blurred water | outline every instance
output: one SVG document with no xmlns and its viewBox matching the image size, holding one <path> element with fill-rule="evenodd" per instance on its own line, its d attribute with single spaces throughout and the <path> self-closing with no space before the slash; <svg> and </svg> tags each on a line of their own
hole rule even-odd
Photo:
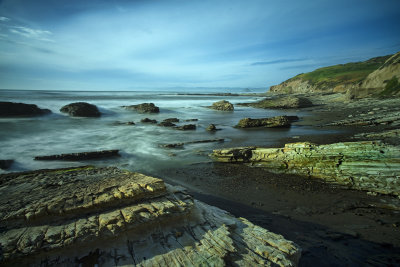
<svg viewBox="0 0 400 267">
<path fill-rule="evenodd" d="M 223 99 L 234 103 L 258 101 L 261 97 L 249 96 L 221 96 L 183 95 L 172 92 L 103 92 L 26 91 L 18 90 L 0 90 L 0 101 L 9 101 L 33 104 L 52 110 L 52 115 L 29 118 L 0 118 L 0 159 L 15 159 L 15 163 L 9 171 L 15 171 L 74 166 L 86 164 L 105 165 L 111 165 L 135 171 L 150 173 L 165 168 L 177 167 L 210 160 L 207 156 L 215 148 L 251 145 L 272 145 L 279 138 L 297 135 L 314 134 L 315 130 L 299 127 L 294 127 L 287 129 L 258 129 L 244 130 L 233 128 L 239 120 L 246 117 L 257 118 L 281 115 L 302 115 L 295 111 L 290 112 L 258 109 L 236 106 L 234 112 L 219 112 L 204 107 Z M 88 162 L 38 161 L 33 160 L 34 156 L 101 150 L 106 149 L 120 149 L 122 157 Z M 68 103 L 82 101 L 97 105 L 103 115 L 99 118 L 73 118 L 59 112 L 60 108 Z M 146 117 L 160 121 L 166 118 L 176 117 L 182 121 L 178 125 L 193 123 L 197 125 L 197 131 L 181 131 L 149 124 L 139 123 L 141 119 Z M 160 114 L 141 114 L 134 111 L 126 111 L 120 106 L 138 104 L 150 101 L 160 107 Z M 227 141 L 223 143 L 206 143 L 185 145 L 184 149 L 171 149 L 159 148 L 160 144 L 183 142 L 208 139 L 223 138 Z M 214 133 L 207 132 L 205 128 L 211 123 L 216 124 L 221 130 Z M 137 125 L 115 125 L 116 121 L 124 122 L 134 121 Z M 182 122 L 188 119 L 199 119 L 195 122 Z"/>
</svg>

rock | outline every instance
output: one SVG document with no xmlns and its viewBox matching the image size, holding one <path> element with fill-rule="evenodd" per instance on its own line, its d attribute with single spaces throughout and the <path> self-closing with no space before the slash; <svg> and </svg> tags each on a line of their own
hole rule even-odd
<svg viewBox="0 0 400 267">
<path fill-rule="evenodd" d="M 196 144 L 201 143 L 218 142 L 222 142 L 226 141 L 222 138 L 218 139 L 211 139 L 203 140 L 189 141 L 184 143 L 180 143 L 164 144 L 160 145 L 161 147 L 168 148 L 184 148 L 182 147 L 186 144 Z"/>
<path fill-rule="evenodd" d="M 89 160 L 112 157 L 119 157 L 119 150 L 102 150 L 104 151 L 84 152 L 75 153 L 63 154 L 56 155 L 42 156 L 37 156 L 33 159 L 38 160 L 65 160 L 70 161 Z"/>
<path fill-rule="evenodd" d="M 187 119 L 184 121 L 189 122 L 198 121 L 198 119 Z"/>
<path fill-rule="evenodd" d="M 6 170 L 9 169 L 14 162 L 14 160 L 10 159 L 8 160 L 0 160 L 0 169 Z"/>
<path fill-rule="evenodd" d="M 308 99 L 304 97 L 292 96 L 279 96 L 281 97 L 273 98 L 267 98 L 258 102 L 254 103 L 246 104 L 253 107 L 267 109 L 267 108 L 274 109 L 286 109 L 303 108 L 313 106 L 312 102 Z"/>
<path fill-rule="evenodd" d="M 177 118 L 166 118 L 168 119 L 164 119 L 163 122 L 170 122 L 175 123 L 179 122 L 179 119 Z"/>
<path fill-rule="evenodd" d="M 37 106 L 38 105 L 32 104 L 19 103 L 9 102 L 0 102 L 0 117 L 24 116 L 34 116 L 43 115 L 51 113 L 52 112 L 48 109 L 42 109 Z"/>
<path fill-rule="evenodd" d="M 140 113 L 159 113 L 159 107 L 155 106 L 155 104 L 153 103 L 142 103 L 142 104 L 126 106 L 121 106 L 129 110 L 135 110 Z"/>
<path fill-rule="evenodd" d="M 221 101 L 216 102 L 212 104 L 209 108 L 216 110 L 225 111 L 232 111 L 234 110 L 234 106 L 230 102 L 225 100 L 221 100 Z"/>
<path fill-rule="evenodd" d="M 215 125 L 214 124 L 210 124 L 206 129 L 208 131 L 217 131 L 217 129 Z"/>
<path fill-rule="evenodd" d="M 84 102 L 76 102 L 64 106 L 59 110 L 64 113 L 68 113 L 70 116 L 77 117 L 98 117 L 102 116 L 98 109 L 95 105 Z"/>
<path fill-rule="evenodd" d="M 159 123 L 158 126 L 167 127 L 174 127 L 177 125 L 173 123 L 168 121 L 163 121 Z"/>
<path fill-rule="evenodd" d="M 148 118 L 141 119 L 141 122 L 144 123 L 149 123 L 156 124 L 157 122 L 157 120 L 153 120 Z"/>
<path fill-rule="evenodd" d="M 290 119 L 286 116 L 278 116 L 274 117 L 268 118 L 253 119 L 249 118 L 241 119 L 237 125 L 235 127 L 239 128 L 243 128 L 264 127 L 272 128 L 281 127 L 289 127 L 291 126 Z"/>
<path fill-rule="evenodd" d="M 127 125 L 134 125 L 136 124 L 132 121 L 124 122 L 117 121 L 113 123 L 114 126 Z"/>
<path fill-rule="evenodd" d="M 386 194 L 400 195 L 400 180 L 398 175 L 400 172 L 400 147 L 387 145 L 379 141 L 363 141 L 361 142 L 351 142 L 337 143 L 326 145 L 318 145 L 306 142 L 292 143 L 286 144 L 284 148 L 263 148 L 251 147 L 214 150 L 212 156 L 215 160 L 223 162 L 249 162 L 255 166 L 267 167 L 271 171 L 279 173 L 289 173 L 301 175 L 314 178 L 319 178 L 331 182 L 347 186 L 351 188 Z"/>
<path fill-rule="evenodd" d="M 175 129 L 180 130 L 186 131 L 187 130 L 196 130 L 196 125 L 194 124 L 188 124 L 186 125 L 175 127 Z"/>
<path fill-rule="evenodd" d="M 183 148 L 184 144 L 185 143 L 173 143 L 169 144 L 164 144 L 160 145 L 160 147 L 167 148 Z"/>
<path fill-rule="evenodd" d="M 0 175 L 0 237 L 1 251 L 0 266 L 94 266 L 232 266 L 276 265 L 285 266 L 297 266 L 302 250 L 294 243 L 277 234 L 255 225 L 243 218 L 236 218 L 224 211 L 195 200 L 181 188 L 171 186 L 156 178 L 115 168 L 96 168 L 88 166 L 70 169 L 40 170 L 31 172 L 15 173 Z"/>
</svg>

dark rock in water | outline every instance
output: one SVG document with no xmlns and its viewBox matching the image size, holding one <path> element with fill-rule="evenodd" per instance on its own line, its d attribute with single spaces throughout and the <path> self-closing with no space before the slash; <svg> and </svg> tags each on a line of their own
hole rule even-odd
<svg viewBox="0 0 400 267">
<path fill-rule="evenodd" d="M 0 102 L 0 117 L 15 116 L 34 116 L 43 115 L 51 113 L 52 112 L 48 109 L 42 109 L 37 106 L 38 105 L 32 104 L 19 103 L 9 102 Z"/>
<path fill-rule="evenodd" d="M 141 122 L 144 123 L 149 123 L 156 124 L 157 122 L 157 120 L 153 120 L 148 118 L 141 119 Z"/>
<path fill-rule="evenodd" d="M 178 130 L 196 130 L 196 125 L 192 124 L 188 124 L 186 125 L 180 126 L 178 127 L 174 127 Z"/>
<path fill-rule="evenodd" d="M 266 108 L 277 109 L 285 109 L 302 108 L 309 107 L 313 106 L 313 104 L 308 98 L 295 96 L 282 96 L 284 97 L 271 98 L 273 99 L 268 98 L 255 103 L 243 104 L 245 105 L 254 107 L 259 108 L 268 109 Z"/>
<path fill-rule="evenodd" d="M 5 170 L 10 168 L 14 161 L 15 160 L 0 160 L 0 169 L 1 169 Z"/>
<path fill-rule="evenodd" d="M 187 122 L 198 121 L 198 119 L 186 119 L 188 120 L 184 120 Z"/>
<path fill-rule="evenodd" d="M 212 104 L 209 108 L 222 111 L 232 111 L 234 110 L 234 106 L 230 102 L 225 100 L 221 100 L 221 101 L 216 102 Z"/>
<path fill-rule="evenodd" d="M 240 120 L 238 124 L 234 127 L 240 128 L 244 128 L 263 127 L 273 128 L 280 127 L 290 127 L 291 125 L 290 121 L 287 116 L 275 116 L 277 117 L 265 118 L 255 119 L 247 118 Z"/>
<path fill-rule="evenodd" d="M 120 156 L 119 154 L 119 150 L 102 150 L 104 151 L 84 152 L 75 153 L 63 154 L 56 155 L 42 156 L 37 156 L 33 159 L 38 160 L 65 160 L 69 161 L 82 160 L 89 160 L 103 158 Z"/>
<path fill-rule="evenodd" d="M 173 123 L 168 121 L 163 121 L 159 123 L 158 126 L 169 127 L 174 127 L 177 125 Z"/>
<path fill-rule="evenodd" d="M 183 148 L 184 144 L 185 143 L 173 143 L 169 144 L 164 144 L 160 145 L 160 147 L 167 148 Z"/>
<path fill-rule="evenodd" d="M 297 116 L 286 116 L 290 122 L 294 122 L 299 120 L 299 117 Z"/>
<path fill-rule="evenodd" d="M 194 144 L 203 143 L 218 142 L 222 142 L 226 141 L 222 138 L 218 139 L 214 139 L 202 140 L 190 141 L 183 143 L 178 143 L 164 144 L 160 145 L 160 147 L 167 148 L 184 148 L 182 147 L 186 144 Z"/>
<path fill-rule="evenodd" d="M 84 102 L 76 102 L 64 106 L 59 110 L 64 113 L 68 113 L 70 116 L 77 117 L 98 117 L 102 116 L 98 109 L 95 105 Z"/>
<path fill-rule="evenodd" d="M 219 130 L 219 128 L 218 130 L 214 124 L 210 124 L 206 129 L 208 131 L 215 131 Z"/>
<path fill-rule="evenodd" d="M 112 124 L 116 126 L 125 125 L 134 125 L 136 124 L 132 121 L 124 122 L 117 121 Z"/>
<path fill-rule="evenodd" d="M 179 119 L 177 118 L 166 118 L 168 119 L 164 119 L 163 122 L 170 122 L 174 123 L 175 122 L 179 122 Z"/>
<path fill-rule="evenodd" d="M 136 110 L 137 112 L 144 113 L 159 113 L 159 107 L 155 106 L 154 103 L 142 103 L 142 104 L 126 106 L 122 106 L 125 108 L 129 110 Z"/>
</svg>

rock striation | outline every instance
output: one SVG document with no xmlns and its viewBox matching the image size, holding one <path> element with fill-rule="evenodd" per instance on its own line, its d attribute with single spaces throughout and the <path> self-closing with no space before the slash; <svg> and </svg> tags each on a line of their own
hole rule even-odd
<svg viewBox="0 0 400 267">
<path fill-rule="evenodd" d="M 11 102 L 0 102 L 0 117 L 24 116 L 34 116 L 45 115 L 50 113 L 52 112 L 48 109 L 42 109 L 37 106 L 38 105 L 32 104 L 19 103 Z"/>
<path fill-rule="evenodd" d="M 301 251 L 297 245 L 279 235 L 257 226 L 243 218 L 236 218 L 224 211 L 195 200 L 182 189 L 167 185 L 160 179 L 115 168 L 96 168 L 87 166 L 71 169 L 40 170 L 38 171 L 0 175 L 0 243 L 1 247 L 0 264 L 4 266 L 95 266 L 127 266 L 269 266 L 273 265 L 286 266 L 297 266 Z"/>
<path fill-rule="evenodd" d="M 116 157 L 120 156 L 119 154 L 119 150 L 101 150 L 103 151 L 82 152 L 53 155 L 43 156 L 37 156 L 33 159 L 38 160 L 63 160 L 72 161 L 100 159 L 101 158 Z"/>
<path fill-rule="evenodd" d="M 255 119 L 247 118 L 241 119 L 235 127 L 240 128 L 247 128 L 262 127 L 273 128 L 286 127 L 290 127 L 293 120 L 292 116 L 274 116 L 276 117 Z"/>
<path fill-rule="evenodd" d="M 140 104 L 127 106 L 121 106 L 124 107 L 126 109 L 131 110 L 135 110 L 140 113 L 159 113 L 159 107 L 158 107 L 153 103 L 144 103 Z"/>
<path fill-rule="evenodd" d="M 221 100 L 221 101 L 216 102 L 212 104 L 209 108 L 216 110 L 225 111 L 232 111 L 234 110 L 234 106 L 230 102 L 225 100 Z"/>
<path fill-rule="evenodd" d="M 59 110 L 64 113 L 68 113 L 70 116 L 77 117 L 98 117 L 102 116 L 98 109 L 95 105 L 84 102 L 76 102 L 64 106 Z"/>
<path fill-rule="evenodd" d="M 384 194 L 389 194 L 400 195 L 400 147 L 387 145 L 379 141 L 364 141 L 362 142 L 347 142 L 324 145 L 318 145 L 306 142 L 294 143 L 287 144 L 282 148 L 269 148 L 249 147 L 214 150 L 211 156 L 217 161 L 226 162 L 245 162 L 250 163 L 256 166 L 266 167 L 271 171 L 279 173 L 292 173 L 314 178 L 320 178 L 326 181 L 344 185 L 355 189 L 366 190 Z"/>
</svg>

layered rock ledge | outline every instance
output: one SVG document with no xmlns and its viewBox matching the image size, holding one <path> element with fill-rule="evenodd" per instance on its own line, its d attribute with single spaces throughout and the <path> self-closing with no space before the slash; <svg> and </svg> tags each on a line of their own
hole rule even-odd
<svg viewBox="0 0 400 267">
<path fill-rule="evenodd" d="M 46 170 L 0 175 L 0 265 L 5 266 L 27 265 L 34 266 L 84 266 L 88 265 L 111 266 L 121 265 L 138 266 L 222 266 L 230 265 L 249 266 L 295 266 L 298 262 L 301 250 L 297 245 L 279 235 L 257 226 L 243 218 L 236 218 L 224 211 L 197 201 L 181 189 L 167 185 L 160 179 L 115 168 L 96 168 L 88 166 L 79 168 Z"/>
<path fill-rule="evenodd" d="M 270 171 L 280 173 L 292 173 L 314 178 L 320 178 L 326 181 L 336 183 L 347 186 L 351 188 L 387 194 L 400 195 L 400 147 L 387 145 L 379 141 L 365 141 L 363 142 L 347 142 L 324 145 L 317 145 L 309 142 L 291 143 L 287 144 L 282 148 L 271 148 L 249 147 L 234 148 L 218 150 L 214 150 L 211 156 L 216 160 L 222 162 L 245 162 L 250 163 L 256 166 L 267 167 Z"/>
</svg>

